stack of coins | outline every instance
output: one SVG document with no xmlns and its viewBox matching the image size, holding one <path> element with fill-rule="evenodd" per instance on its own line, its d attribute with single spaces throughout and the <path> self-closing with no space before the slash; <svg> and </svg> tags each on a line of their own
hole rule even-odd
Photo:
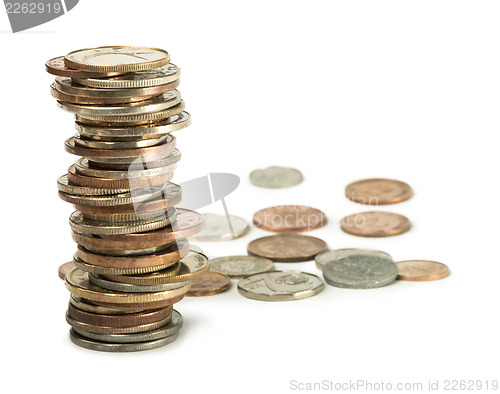
<svg viewBox="0 0 500 394">
<path fill-rule="evenodd" d="M 181 153 L 175 148 L 175 137 L 169 134 L 190 125 L 190 117 L 176 88 L 179 83 L 179 68 L 170 62 L 170 55 L 162 49 L 135 47 L 101 47 L 74 51 L 65 56 L 49 60 L 46 64 L 47 71 L 58 76 L 50 89 L 60 108 L 75 114 L 77 135 L 66 140 L 65 147 L 67 151 L 80 157 L 58 181 L 59 196 L 77 209 L 69 218 L 73 236 L 78 245 L 73 261 L 76 267 L 65 275 L 66 286 L 71 293 L 66 319 L 71 326 L 70 336 L 73 342 L 83 347 L 105 351 L 130 351 L 151 349 L 170 343 L 177 337 L 182 321 L 181 315 L 171 307 L 189 291 L 192 280 L 209 269 L 209 261 L 205 255 L 190 251 L 187 238 L 203 228 L 203 217 L 196 212 L 175 207 L 181 200 L 181 188 L 170 181 Z"/>
</svg>

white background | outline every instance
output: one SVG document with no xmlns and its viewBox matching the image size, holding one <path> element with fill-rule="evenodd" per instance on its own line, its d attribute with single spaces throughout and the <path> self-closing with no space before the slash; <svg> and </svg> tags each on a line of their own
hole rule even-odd
<svg viewBox="0 0 500 394">
<path fill-rule="evenodd" d="M 500 5 L 497 1 L 251 1 L 142 1 L 138 2 L 83 0 L 69 14 L 24 33 L 10 34 L 6 14 L 0 15 L 2 178 L 1 321 L 2 339 L 0 384 L 12 390 L 49 388 L 53 392 L 147 391 L 152 393 L 215 392 L 290 392 L 290 381 L 307 382 L 358 379 L 390 383 L 453 379 L 499 379 L 498 201 L 498 113 L 500 93 L 499 19 Z M 110 354 L 83 350 L 70 342 L 64 316 L 69 294 L 57 274 L 58 265 L 70 260 L 75 249 L 68 223 L 71 206 L 57 198 L 56 180 L 76 158 L 64 152 L 63 141 L 74 133 L 72 116 L 58 109 L 48 90 L 53 77 L 44 72 L 44 61 L 76 49 L 104 45 L 141 45 L 165 48 L 182 71 L 180 90 L 193 117 L 193 126 L 175 133 L 183 156 L 173 181 L 181 182 L 212 172 L 233 172 L 241 177 L 241 187 L 226 199 L 230 212 L 250 220 L 256 210 L 278 204 L 304 204 L 324 210 L 331 221 L 326 228 L 311 232 L 334 248 L 357 247 L 377 248 L 393 255 L 394 259 L 432 259 L 448 264 L 453 274 L 444 280 L 427 283 L 398 282 L 381 289 L 355 291 L 327 286 L 321 294 L 302 301 L 271 303 L 249 300 L 239 295 L 235 287 L 217 296 L 182 300 L 176 307 L 184 316 L 184 326 L 177 342 L 157 350 L 130 354 Z M 409 216 L 414 226 L 407 234 L 384 239 L 364 239 L 341 233 L 337 223 L 343 216 L 366 209 L 343 198 L 344 188 L 351 181 L 371 177 L 390 177 L 408 182 L 416 192 L 410 201 L 383 208 Z M 305 182 L 292 189 L 274 191 L 254 187 L 247 181 L 250 170 L 269 165 L 291 165 L 304 172 Z M 248 241 L 270 233 L 254 229 L 243 239 L 225 243 L 198 243 L 210 257 L 245 253 Z M 276 265 L 279 269 L 297 268 L 320 275 L 313 262 Z M 201 211 L 223 212 L 220 202 Z"/>
</svg>

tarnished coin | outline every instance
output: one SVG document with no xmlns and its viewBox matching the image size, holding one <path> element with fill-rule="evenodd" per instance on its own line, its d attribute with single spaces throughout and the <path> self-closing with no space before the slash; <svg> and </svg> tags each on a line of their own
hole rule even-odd
<svg viewBox="0 0 500 394">
<path fill-rule="evenodd" d="M 251 172 L 250 177 L 251 183 L 257 186 L 267 188 L 285 188 L 294 186 L 300 184 L 303 180 L 303 175 L 297 169 L 286 167 L 273 166 L 263 169 L 258 169 Z"/>
<path fill-rule="evenodd" d="M 208 213 L 203 214 L 205 224 L 203 230 L 191 237 L 191 239 L 198 241 L 226 241 L 241 237 L 249 231 L 249 224 L 242 218 L 237 216 L 231 215 L 228 216 Z"/>
<path fill-rule="evenodd" d="M 239 278 L 257 273 L 274 270 L 274 264 L 271 260 L 259 257 L 251 256 L 225 256 L 210 260 L 211 271 L 220 273 L 228 276 L 232 278 Z"/>
<path fill-rule="evenodd" d="M 335 261 L 341 258 L 354 255 L 361 255 L 376 256 L 387 259 L 393 261 L 392 257 L 388 254 L 384 252 L 376 250 L 371 249 L 351 248 L 346 249 L 328 250 L 317 255 L 315 258 L 316 265 L 318 269 L 323 270 L 326 264 L 331 261 Z"/>
<path fill-rule="evenodd" d="M 382 287 L 391 283 L 396 279 L 398 272 L 396 265 L 393 261 L 386 258 L 373 255 L 350 255 L 337 260 L 329 261 L 325 266 L 323 270 L 323 275 L 327 283 L 336 287 L 356 289 L 365 289 Z"/>
<path fill-rule="evenodd" d="M 206 296 L 218 294 L 223 292 L 229 289 L 231 285 L 231 280 L 228 276 L 215 272 L 210 271 L 197 278 L 192 282 L 190 291 L 185 295 L 190 296 Z"/>
<path fill-rule="evenodd" d="M 249 243 L 247 249 L 249 255 L 260 256 L 278 262 L 299 262 L 311 260 L 318 254 L 327 249 L 327 245 L 323 240 L 313 237 L 301 235 L 289 234 L 277 235 L 259 238 Z"/>
<path fill-rule="evenodd" d="M 60 279 L 64 280 L 65 279 L 65 275 L 74 268 L 75 268 L 75 263 L 74 265 L 73 261 L 71 261 L 61 265 L 58 270 L 58 274 Z"/>
<path fill-rule="evenodd" d="M 64 60 L 64 56 L 60 56 L 49 60 L 45 64 L 47 72 L 53 75 L 65 77 L 75 78 L 100 78 L 115 77 L 119 75 L 123 75 L 125 72 L 94 72 L 72 69 L 66 66 Z"/>
<path fill-rule="evenodd" d="M 283 233 L 294 233 L 312 230 L 322 227 L 327 224 L 327 217 L 323 212 L 317 209 L 305 206 L 291 205 L 282 205 L 263 209 L 255 213 L 253 217 L 253 224 L 259 228 L 268 231 Z"/>
<path fill-rule="evenodd" d="M 371 212 L 364 212 L 351 215 L 342 219 L 341 224 L 341 229 L 345 232 L 354 235 L 366 237 L 383 237 L 397 235 L 401 234 L 409 230 L 411 226 L 410 221 L 405 216 L 391 212 L 373 211 Z"/>
<path fill-rule="evenodd" d="M 375 205 L 384 205 L 398 203 L 409 199 L 413 194 L 411 187 L 407 184 L 398 180 L 388 179 L 380 179 L 371 179 L 361 180 L 350 184 L 346 187 L 345 192 L 346 197 L 352 201 L 362 204 Z"/>
<path fill-rule="evenodd" d="M 297 271 L 271 271 L 247 276 L 241 279 L 238 283 L 238 291 L 245 297 L 257 300 L 266 301 L 287 301 L 307 298 L 315 295 L 322 291 L 324 287 L 323 282 L 320 278 L 313 274 Z"/>
<path fill-rule="evenodd" d="M 450 273 L 449 269 L 445 264 L 434 261 L 426 260 L 408 260 L 402 261 L 396 263 L 398 270 L 398 279 L 408 281 L 429 281 L 438 280 L 447 277 Z"/>
</svg>

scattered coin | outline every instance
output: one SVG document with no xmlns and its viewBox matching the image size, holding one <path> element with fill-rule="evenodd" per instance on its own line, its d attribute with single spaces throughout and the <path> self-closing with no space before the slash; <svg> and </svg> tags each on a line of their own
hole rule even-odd
<svg viewBox="0 0 500 394">
<path fill-rule="evenodd" d="M 259 238 L 249 243 L 247 248 L 248 254 L 266 258 L 278 262 L 298 262 L 312 260 L 317 254 L 322 252 L 327 249 L 327 244 L 322 240 L 318 238 L 308 236 L 291 234 L 284 234 Z"/>
<path fill-rule="evenodd" d="M 250 175 L 250 179 L 251 183 L 257 186 L 267 188 L 285 188 L 294 186 L 300 184 L 303 180 L 303 175 L 297 169 L 286 167 L 272 166 L 264 169 L 258 169 L 253 171 Z"/>
<path fill-rule="evenodd" d="M 445 264 L 434 261 L 426 260 L 409 260 L 405 261 L 401 261 L 396 263 L 398 270 L 398 279 L 408 281 L 429 281 L 438 280 L 447 277 L 450 273 L 449 269 Z"/>
<path fill-rule="evenodd" d="M 194 280 L 192 283 L 190 291 L 185 295 L 190 296 L 206 296 L 218 294 L 223 292 L 229 289 L 231 285 L 231 280 L 228 276 L 215 272 L 210 271 Z"/>
<path fill-rule="evenodd" d="M 232 278 L 239 278 L 257 273 L 274 270 L 274 264 L 271 260 L 259 257 L 251 256 L 225 256 L 210 260 L 211 271 L 220 273 L 228 276 Z"/>
<path fill-rule="evenodd" d="M 302 299 L 310 297 L 315 295 L 322 291 L 324 287 L 323 282 L 320 278 L 313 274 L 297 271 L 271 271 L 247 276 L 241 279 L 238 283 L 238 291 L 244 296 L 248 298 L 264 301 L 285 301 Z"/>
<path fill-rule="evenodd" d="M 392 260 L 374 255 L 351 255 L 336 260 L 330 261 L 326 264 L 323 270 L 323 275 L 327 283 L 336 287 L 356 289 L 365 289 L 381 287 L 390 284 L 396 279 L 398 272 L 396 265 Z"/>
<path fill-rule="evenodd" d="M 65 263 L 60 266 L 58 272 L 59 278 L 63 280 L 65 279 L 65 275 L 74 268 L 75 268 L 73 261 L 71 261 L 66 263 Z"/>
<path fill-rule="evenodd" d="M 409 199 L 413 194 L 411 187 L 407 184 L 398 180 L 386 179 L 365 179 L 350 184 L 346 187 L 345 194 L 348 199 L 358 203 L 372 205 L 384 205 L 398 203 Z"/>
<path fill-rule="evenodd" d="M 241 237 L 249 231 L 249 225 L 245 220 L 237 216 L 231 215 L 226 216 L 216 214 L 207 213 L 203 214 L 205 225 L 203 230 L 189 238 L 198 241 L 226 241 Z"/>
<path fill-rule="evenodd" d="M 388 254 L 384 252 L 376 250 L 371 249 L 350 248 L 344 249 L 328 250 L 317 255 L 315 258 L 316 265 L 318 269 L 323 270 L 326 264 L 331 261 L 335 261 L 341 258 L 354 255 L 361 255 L 376 256 L 387 259 L 393 261 L 392 257 Z"/>
<path fill-rule="evenodd" d="M 253 224 L 259 228 L 268 231 L 283 233 L 294 233 L 312 230 L 322 227 L 327 224 L 327 217 L 323 212 L 317 209 L 304 206 L 292 205 L 284 205 L 263 209 L 254 214 L 253 219 Z"/>
<path fill-rule="evenodd" d="M 410 222 L 405 216 L 391 212 L 373 211 L 354 214 L 343 218 L 341 222 L 341 229 L 345 232 L 354 235 L 366 237 L 383 237 L 397 235 L 401 234 L 409 230 L 411 226 Z"/>
</svg>

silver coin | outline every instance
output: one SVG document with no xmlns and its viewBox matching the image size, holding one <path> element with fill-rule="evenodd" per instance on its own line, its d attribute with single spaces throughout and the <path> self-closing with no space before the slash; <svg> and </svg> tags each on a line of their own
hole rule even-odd
<svg viewBox="0 0 500 394">
<path fill-rule="evenodd" d="M 318 269 L 323 270 L 325 265 L 330 261 L 334 261 L 344 257 L 355 255 L 361 255 L 378 256 L 382 258 L 386 258 L 391 261 L 393 261 L 392 257 L 388 254 L 382 251 L 372 249 L 352 248 L 347 248 L 345 249 L 327 250 L 317 255 L 315 258 L 316 265 Z"/>
<path fill-rule="evenodd" d="M 178 245 L 177 241 L 172 241 L 172 242 L 162 245 L 155 247 L 146 248 L 138 249 L 132 249 L 128 250 L 124 249 L 118 250 L 111 250 L 92 248 L 86 247 L 86 251 L 87 250 L 93 253 L 98 254 L 112 256 L 138 256 L 160 252 L 170 248 L 176 247 Z"/>
<path fill-rule="evenodd" d="M 324 287 L 323 282 L 318 276 L 308 273 L 297 271 L 271 271 L 247 276 L 241 279 L 238 283 L 238 291 L 244 296 L 248 298 L 264 301 L 286 301 L 307 298 L 315 295 L 322 291 Z"/>
<path fill-rule="evenodd" d="M 364 289 L 381 287 L 391 283 L 398 277 L 398 270 L 395 263 L 387 258 L 374 255 L 351 255 L 340 259 L 328 262 L 323 269 L 323 275 L 327 283 L 333 286 L 338 287 L 356 289 Z"/>
<path fill-rule="evenodd" d="M 128 352 L 148 350 L 158 348 L 174 341 L 178 336 L 178 331 L 170 336 L 151 341 L 131 343 L 110 343 L 93 340 L 80 335 L 74 329 L 70 329 L 70 340 L 77 345 L 92 350 L 111 352 Z"/>
<path fill-rule="evenodd" d="M 83 186 L 71 185 L 68 180 L 67 174 L 66 174 L 59 177 L 57 181 L 57 186 L 59 191 L 65 193 L 73 195 L 97 196 L 110 195 L 115 195 L 129 192 L 129 189 L 105 189 L 89 187 Z"/>
<path fill-rule="evenodd" d="M 177 164 L 173 163 L 168 166 L 152 168 L 148 168 L 146 164 L 145 169 L 137 162 L 132 165 L 126 170 L 114 170 L 94 169 L 89 166 L 89 159 L 82 157 L 75 162 L 75 168 L 79 174 L 90 177 L 102 178 L 125 179 L 131 179 L 152 177 L 164 175 L 175 170 Z"/>
<path fill-rule="evenodd" d="M 163 135 L 151 138 L 145 139 L 140 139 L 129 141 L 109 141 L 86 139 L 82 138 L 81 134 L 76 134 L 74 138 L 75 145 L 88 148 L 99 149 L 116 149 L 120 150 L 127 149 L 133 149 L 146 147 L 150 147 L 163 144 L 168 139 L 168 135 Z"/>
<path fill-rule="evenodd" d="M 236 216 L 230 214 L 227 218 L 225 215 L 213 214 L 208 213 L 203 215 L 205 224 L 203 230 L 189 238 L 198 241 L 226 241 L 241 237 L 249 231 L 249 225 L 243 218 Z M 231 228 L 228 222 L 228 220 L 231 224 Z"/>
<path fill-rule="evenodd" d="M 189 246 L 190 251 L 198 253 L 204 254 L 203 250 L 197 245 L 190 243 Z"/>
<path fill-rule="evenodd" d="M 285 188 L 294 186 L 300 184 L 303 180 L 303 174 L 298 170 L 293 168 L 276 166 L 272 166 L 267 168 L 254 170 L 250 175 L 250 179 L 251 183 L 257 186 L 267 188 Z"/>
<path fill-rule="evenodd" d="M 271 260 L 264 258 L 253 256 L 225 256 L 210 260 L 211 271 L 217 272 L 228 276 L 232 278 L 238 278 L 263 272 L 274 270 L 274 264 Z"/>
<path fill-rule="evenodd" d="M 123 292 L 138 293 L 158 292 L 172 290 L 185 286 L 191 283 L 191 281 L 186 281 L 166 284 L 152 285 L 134 285 L 130 284 L 111 281 L 107 279 L 103 278 L 97 274 L 89 273 L 89 281 L 98 286 L 110 290 Z"/>
</svg>

